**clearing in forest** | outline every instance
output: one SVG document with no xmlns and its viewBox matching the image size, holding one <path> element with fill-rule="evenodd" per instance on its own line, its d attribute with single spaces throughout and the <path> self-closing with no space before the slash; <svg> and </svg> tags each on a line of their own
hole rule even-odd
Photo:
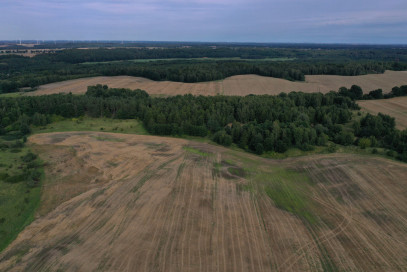
<svg viewBox="0 0 407 272">
<path fill-rule="evenodd" d="M 342 154 L 328 154 L 274 161 L 216 146 L 174 138 L 93 132 L 62 132 L 30 136 L 29 142 L 47 164 L 41 205 L 37 217 L 0 256 L 0 270 L 7 271 L 257 271 L 400 271 L 407 269 L 407 165 L 381 158 Z"/>
<path fill-rule="evenodd" d="M 42 85 L 37 91 L 28 93 L 30 95 L 38 95 L 58 93 L 65 93 L 82 94 L 86 92 L 88 86 L 99 84 L 106 85 L 112 88 L 118 88 L 141 89 L 146 91 L 151 95 L 165 96 L 189 94 L 198 95 L 214 95 L 218 94 L 229 95 L 267 94 L 274 95 L 284 92 L 299 91 L 308 93 L 315 92 L 325 93 L 332 90 L 336 91 L 343 86 L 349 88 L 354 84 L 359 85 L 367 93 L 370 91 L 381 88 L 386 93 L 390 91 L 393 86 L 407 85 L 407 71 L 387 71 L 383 74 L 373 74 L 358 76 L 314 75 L 306 76 L 306 82 L 294 82 L 282 79 L 255 75 L 243 75 L 233 76 L 220 81 L 193 83 L 187 83 L 164 81 L 153 81 L 145 78 L 125 76 L 105 77 L 96 77 L 77 79 Z"/>
</svg>

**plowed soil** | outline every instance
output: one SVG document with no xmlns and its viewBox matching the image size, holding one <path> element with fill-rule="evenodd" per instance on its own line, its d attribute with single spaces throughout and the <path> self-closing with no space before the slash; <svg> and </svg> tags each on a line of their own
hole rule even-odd
<svg viewBox="0 0 407 272">
<path fill-rule="evenodd" d="M 407 85 L 407 71 L 387 71 L 383 74 L 374 74 L 359 76 L 346 76 L 314 75 L 306 76 L 306 82 L 294 82 L 282 79 L 252 75 L 245 75 L 233 76 L 221 81 L 206 82 L 198 83 L 185 83 L 165 81 L 153 81 L 145 78 L 125 76 L 107 77 L 98 77 L 78 79 L 43 85 L 37 91 L 28 93 L 28 95 L 37 95 L 57 93 L 65 93 L 82 94 L 86 92 L 88 86 L 99 84 L 107 85 L 113 88 L 143 89 L 152 95 L 161 95 L 165 96 L 189 94 L 200 95 L 214 95 L 218 94 L 231 95 L 266 94 L 274 95 L 283 92 L 300 91 L 309 93 L 314 92 L 320 92 L 325 93 L 332 90 L 336 91 L 343 86 L 350 88 L 354 84 L 359 85 L 366 93 L 372 90 L 381 88 L 385 93 L 390 91 L 393 86 Z"/>
<path fill-rule="evenodd" d="M 372 100 L 358 101 L 359 106 L 365 111 L 372 114 L 376 114 L 381 113 L 389 115 L 395 118 L 396 122 L 396 127 L 399 129 L 407 129 L 407 97 L 398 97 L 396 98 L 388 99 Z"/>
<path fill-rule="evenodd" d="M 47 178 L 44 187 L 42 212 L 0 256 L 0 271 L 9 271 L 402 271 L 407 269 L 407 165 L 379 158 L 342 154 L 322 155 L 278 161 L 273 161 L 219 147 L 180 139 L 90 132 L 75 133 L 34 134 L 29 140 L 43 158 L 49 160 L 46 169 Z M 271 199 L 263 188 L 277 186 L 299 204 L 284 206 L 284 199 Z M 304 218 L 301 213 L 312 214 L 312 220 Z M 298 185 L 299 191 L 288 184 Z M 306 211 L 295 207 L 309 207 Z"/>
</svg>

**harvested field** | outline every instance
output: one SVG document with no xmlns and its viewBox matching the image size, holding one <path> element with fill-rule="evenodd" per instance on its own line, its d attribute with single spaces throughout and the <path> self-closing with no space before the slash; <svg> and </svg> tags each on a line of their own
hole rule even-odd
<svg viewBox="0 0 407 272">
<path fill-rule="evenodd" d="M 165 81 L 158 82 L 143 78 L 126 76 L 106 77 L 98 77 L 78 79 L 43 85 L 35 92 L 27 93 L 30 95 L 37 95 L 57 93 L 68 93 L 81 94 L 86 92 L 87 86 L 99 84 L 107 85 L 112 88 L 118 88 L 141 89 L 146 91 L 152 95 L 161 95 L 165 96 L 174 95 L 192 94 L 197 95 L 214 95 L 218 94 L 231 95 L 266 94 L 274 95 L 283 92 L 298 91 L 309 92 L 320 92 L 325 93 L 332 90 L 337 91 L 341 86 L 349 87 L 354 84 L 361 86 L 365 92 L 380 88 L 385 92 L 389 92 L 392 87 L 407 84 L 407 71 L 387 71 L 383 74 L 375 74 L 359 76 L 341 76 L 319 75 L 306 76 L 306 82 L 293 82 L 282 79 L 252 75 L 242 75 L 229 77 L 222 81 L 218 81 L 197 83 L 185 83 Z"/>
<path fill-rule="evenodd" d="M 53 195 L 71 194 L 71 198 L 42 204 L 52 206 L 50 211 L 36 218 L 0 256 L 0 271 L 269 271 L 401 271 L 407 269 L 407 165 L 380 158 L 341 154 L 322 155 L 278 161 L 263 159 L 256 156 L 206 144 L 171 138 L 90 132 L 36 134 L 29 139 L 41 153 L 41 148 L 61 150 L 57 152 L 42 151 L 42 157 L 51 160 L 45 172 L 56 179 L 55 184 L 49 179 L 44 187 L 44 200 Z M 84 185 L 73 192 L 69 188 L 78 186 L 78 180 L 69 180 L 77 174 Z"/>
<path fill-rule="evenodd" d="M 222 92 L 222 82 L 218 81 L 198 83 L 187 83 L 164 81 L 155 81 L 140 77 L 120 76 L 116 76 L 114 77 L 97 77 L 78 79 L 43 85 L 37 91 L 26 94 L 33 95 L 38 95 L 58 93 L 67 93 L 71 92 L 74 94 L 82 94 L 86 92 L 88 86 L 99 84 L 106 85 L 112 88 L 118 88 L 141 89 L 146 91 L 152 95 L 162 95 L 166 96 L 171 95 L 185 94 L 204 95 L 215 95 Z"/>
<path fill-rule="evenodd" d="M 396 127 L 399 129 L 407 129 L 407 97 L 395 97 L 397 98 L 385 99 L 375 100 L 371 100 L 357 101 L 362 110 L 368 112 L 372 114 L 376 114 L 381 113 L 389 115 L 395 118 L 396 122 Z"/>
</svg>

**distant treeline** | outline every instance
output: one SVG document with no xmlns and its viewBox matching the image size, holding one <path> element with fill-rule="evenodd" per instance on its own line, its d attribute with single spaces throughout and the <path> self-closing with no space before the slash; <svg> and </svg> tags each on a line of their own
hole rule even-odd
<svg viewBox="0 0 407 272">
<path fill-rule="evenodd" d="M 99 49 L 82 50 L 74 49 L 59 51 L 54 54 L 39 55 L 32 58 L 12 55 L 0 56 L 0 93 L 14 92 L 24 87 L 33 88 L 40 85 L 65 80 L 95 76 L 113 76 L 124 75 L 145 77 L 154 80 L 166 80 L 182 82 L 197 82 L 218 80 L 235 75 L 250 74 L 302 81 L 306 75 L 322 74 L 327 75 L 342 75 L 353 76 L 371 73 L 382 73 L 386 70 L 407 70 L 407 49 L 403 48 L 333 49 L 310 50 L 291 48 L 233 47 L 221 47 L 216 49 L 209 47 L 191 47 L 193 48 L 137 49 L 133 48 Z M 142 62 L 134 62 L 129 59 L 168 59 L 164 61 Z M 263 60 L 266 58 L 277 58 L 295 59 L 286 61 L 279 61 Z M 104 63 L 92 63 L 97 61 L 116 61 Z M 198 59 L 206 57 L 216 59 Z M 234 60 L 226 58 L 243 58 Z M 84 62 L 89 62 L 89 64 L 80 64 Z M 167 60 L 173 58 L 177 60 Z"/>
<path fill-rule="evenodd" d="M 108 49 L 104 48 L 96 49 L 74 49 L 58 51 L 54 54 L 38 56 L 40 58 L 47 58 L 55 62 L 77 63 L 90 62 L 98 62 L 139 59 L 156 59 L 179 58 L 231 58 L 254 59 L 277 58 L 293 58 L 301 60 L 317 60 L 321 61 L 326 60 L 338 62 L 357 61 L 361 60 L 366 61 L 396 61 L 407 62 L 407 48 L 401 48 L 397 49 L 387 48 L 378 49 L 374 48 L 364 49 L 338 49 L 334 50 L 330 49 L 310 50 L 286 48 L 236 47 L 192 47 L 190 48 L 161 48 L 157 49 L 137 48 L 122 48 Z"/>
<path fill-rule="evenodd" d="M 376 45 L 372 44 L 329 44 L 307 43 L 269 43 L 247 42 L 232 43 L 224 42 L 193 42 L 171 41 L 87 41 L 60 40 L 56 41 L 52 40 L 44 41 L 33 40 L 29 41 L 25 40 L 23 43 L 33 44 L 33 49 L 60 49 L 93 48 L 173 48 L 188 48 L 192 47 L 196 48 L 203 47 L 220 48 L 224 47 L 231 48 L 262 48 L 291 49 L 296 49 L 307 50 L 311 49 L 342 50 L 358 50 L 387 49 L 391 50 L 398 49 L 406 49 L 407 45 L 386 45 L 380 44 Z M 27 47 L 23 45 L 19 45 L 16 41 L 0 41 L 0 45 L 3 45 L 5 49 L 26 49 Z"/>
<path fill-rule="evenodd" d="M 54 63 L 50 64 L 45 62 L 36 63 L 34 59 L 16 58 L 0 59 L 0 93 L 14 92 L 24 87 L 29 87 L 33 88 L 40 85 L 65 80 L 95 76 L 116 76 L 123 75 L 144 77 L 153 80 L 167 80 L 181 82 L 197 82 L 219 80 L 233 75 L 252 74 L 294 80 L 303 81 L 306 75 L 320 74 L 335 75 L 358 75 L 370 73 L 382 73 L 387 69 L 394 68 L 391 63 L 384 63 L 376 62 L 336 64 L 320 63 L 276 62 L 213 61 L 172 61 L 139 63 L 129 62 L 86 65 L 76 64 Z"/>
<path fill-rule="evenodd" d="M 309 150 L 316 146 L 326 145 L 330 141 L 343 145 L 359 144 L 366 146 L 385 147 L 398 153 L 397 158 L 407 161 L 407 130 L 403 131 L 396 130 L 394 118 L 384 115 L 367 115 L 359 121 L 352 121 L 352 111 L 359 108 L 353 99 L 338 92 L 308 94 L 297 92 L 275 96 L 264 95 L 260 96 L 251 95 L 243 97 L 233 96 L 216 96 L 212 97 L 187 95 L 164 98 L 152 98 L 142 90 L 110 89 L 106 86 L 97 85 L 89 88 L 87 94 L 79 96 L 59 94 L 35 97 L 1 98 L 0 103 L 1 132 L 6 133 L 12 131 L 27 134 L 31 125 L 41 126 L 51 122 L 53 114 L 69 118 L 87 115 L 93 117 L 105 117 L 121 119 L 136 119 L 141 120 L 149 132 L 156 135 L 176 135 L 209 136 L 218 143 L 227 146 L 233 143 L 244 149 L 259 154 L 270 151 L 283 152 L 292 147 L 297 147 L 303 150 Z"/>
<path fill-rule="evenodd" d="M 383 94 L 383 90 L 382 89 L 378 89 L 370 91 L 368 94 L 363 94 L 363 90 L 358 86 L 354 85 L 349 89 L 345 87 L 341 87 L 339 90 L 339 94 L 343 96 L 351 98 L 353 100 L 363 100 L 382 99 L 386 99 L 403 96 L 407 96 L 407 85 L 399 86 L 401 87 L 396 86 L 392 88 L 392 89 L 389 93 Z"/>
</svg>

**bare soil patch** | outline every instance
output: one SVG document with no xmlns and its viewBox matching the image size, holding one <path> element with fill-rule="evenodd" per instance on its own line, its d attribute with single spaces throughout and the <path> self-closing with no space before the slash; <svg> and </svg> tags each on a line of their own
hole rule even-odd
<svg viewBox="0 0 407 272">
<path fill-rule="evenodd" d="M 165 81 L 153 81 L 145 78 L 125 76 L 107 77 L 97 77 L 78 79 L 43 85 L 35 92 L 28 93 L 28 95 L 37 95 L 57 93 L 66 93 L 81 94 L 86 92 L 88 86 L 92 85 L 101 84 L 114 88 L 118 88 L 141 89 L 147 91 L 150 95 L 164 96 L 190 94 L 199 95 L 214 95 L 218 94 L 231 95 L 266 94 L 274 95 L 283 92 L 300 91 L 309 93 L 312 92 L 320 92 L 325 93 L 332 90 L 336 91 L 343 86 L 350 88 L 354 84 L 359 85 L 367 93 L 372 90 L 381 88 L 385 92 L 389 92 L 392 87 L 407 84 L 407 71 L 387 71 L 383 74 L 374 74 L 359 76 L 346 76 L 314 75 L 306 76 L 306 82 L 294 82 L 282 79 L 252 75 L 245 75 L 233 76 L 221 81 L 206 82 L 198 83 L 185 83 Z"/>
<path fill-rule="evenodd" d="M 407 129 L 407 97 L 397 97 L 397 98 L 373 100 L 358 101 L 359 106 L 365 111 L 372 114 L 376 114 L 381 113 L 389 115 L 395 118 L 396 122 L 396 127 L 399 129 Z"/>
<path fill-rule="evenodd" d="M 124 135 L 92 132 L 39 134 L 30 137 L 29 141 L 41 149 L 50 161 L 48 173 L 56 173 L 66 188 L 80 184 L 74 178 L 78 170 L 86 169 L 87 175 L 78 174 L 87 188 L 54 206 L 52 210 L 38 217 L 0 256 L 0 270 L 15 271 L 280 271 L 401 271 L 407 269 L 407 165 L 379 158 L 340 154 L 322 155 L 278 161 L 269 160 L 215 146 L 179 139 L 149 136 Z M 300 215 L 277 207 L 275 202 L 262 192 L 262 187 L 271 183 L 296 184 L 307 191 L 306 198 L 297 200 L 312 203 L 309 211 L 317 219 L 315 223 L 305 222 Z M 221 173 L 229 168 L 238 169 L 233 174 L 235 178 L 224 178 Z M 57 149 L 71 148 L 73 153 L 47 151 L 50 145 Z M 61 193 L 44 186 L 44 196 Z M 117 138 L 121 141 L 98 141 L 102 138 Z M 99 184 L 95 179 L 104 179 Z M 80 166 L 74 164 L 78 160 Z"/>
</svg>

